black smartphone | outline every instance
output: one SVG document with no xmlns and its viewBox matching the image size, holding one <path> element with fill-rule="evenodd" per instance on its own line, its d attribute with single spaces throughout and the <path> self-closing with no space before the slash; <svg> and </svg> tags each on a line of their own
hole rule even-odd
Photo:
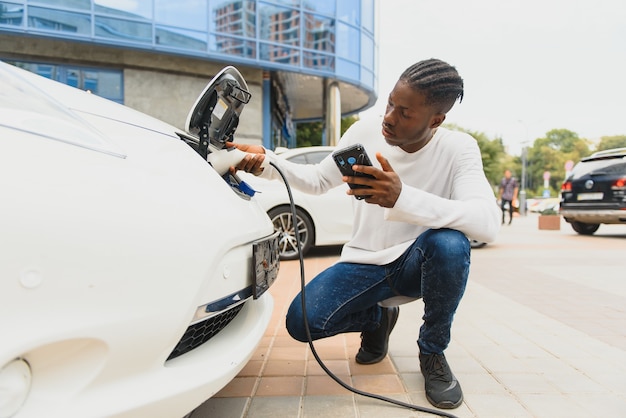
<svg viewBox="0 0 626 418">
<path fill-rule="evenodd" d="M 333 152 L 332 156 L 342 175 L 349 176 L 360 176 L 374 178 L 372 175 L 356 172 L 351 167 L 356 164 L 361 165 L 372 165 L 370 160 L 362 144 L 356 144 L 349 147 Z M 353 189 L 362 188 L 369 188 L 369 186 L 348 183 L 349 187 Z M 354 196 L 360 200 L 365 199 L 370 196 Z"/>
</svg>

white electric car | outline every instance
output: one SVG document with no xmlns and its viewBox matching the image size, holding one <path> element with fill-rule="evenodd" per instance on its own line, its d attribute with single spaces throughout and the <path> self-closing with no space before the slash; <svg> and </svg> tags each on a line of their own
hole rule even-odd
<svg viewBox="0 0 626 418">
<path fill-rule="evenodd" d="M 136 111 L 0 62 L 0 329 L 0 417 L 183 417 L 226 385 L 247 363 L 265 332 L 274 305 L 270 294 L 265 292 L 276 277 L 279 265 L 276 233 L 265 211 L 239 187 L 236 179 L 220 176 L 206 160 L 207 154 L 215 153 L 235 130 L 242 107 L 249 98 L 246 84 L 236 69 L 227 67 L 211 81 L 191 112 L 186 132 Z M 219 118 L 211 113 L 219 108 Z"/>
</svg>

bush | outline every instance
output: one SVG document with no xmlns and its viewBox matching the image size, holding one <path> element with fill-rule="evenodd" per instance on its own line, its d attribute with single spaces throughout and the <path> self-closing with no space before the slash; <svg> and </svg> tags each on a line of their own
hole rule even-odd
<svg viewBox="0 0 626 418">
<path fill-rule="evenodd" d="M 558 215 L 558 212 L 553 208 L 547 208 L 545 209 L 540 211 L 539 213 L 542 215 Z"/>
</svg>

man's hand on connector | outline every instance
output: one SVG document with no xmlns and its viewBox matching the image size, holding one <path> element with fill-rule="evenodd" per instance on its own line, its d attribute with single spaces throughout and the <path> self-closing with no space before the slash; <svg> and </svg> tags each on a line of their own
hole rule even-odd
<svg viewBox="0 0 626 418">
<path fill-rule="evenodd" d="M 263 172 L 263 167 L 261 166 L 265 158 L 265 149 L 262 145 L 244 144 L 239 144 L 231 142 L 227 142 L 226 147 L 235 147 L 246 154 L 242 160 L 235 166 L 230 168 L 230 172 L 234 174 L 238 169 L 253 174 L 257 176 Z"/>
</svg>

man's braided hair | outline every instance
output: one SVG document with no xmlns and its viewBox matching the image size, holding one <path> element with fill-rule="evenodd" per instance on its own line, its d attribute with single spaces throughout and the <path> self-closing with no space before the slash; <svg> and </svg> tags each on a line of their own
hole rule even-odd
<svg viewBox="0 0 626 418">
<path fill-rule="evenodd" d="M 411 66 L 404 71 L 398 80 L 406 82 L 412 88 L 424 94 L 426 99 L 426 105 L 438 107 L 440 112 L 445 113 L 451 109 L 457 99 L 461 102 L 463 97 L 463 81 L 454 67 L 441 60 L 435 59 L 428 59 L 417 63 Z"/>
</svg>

